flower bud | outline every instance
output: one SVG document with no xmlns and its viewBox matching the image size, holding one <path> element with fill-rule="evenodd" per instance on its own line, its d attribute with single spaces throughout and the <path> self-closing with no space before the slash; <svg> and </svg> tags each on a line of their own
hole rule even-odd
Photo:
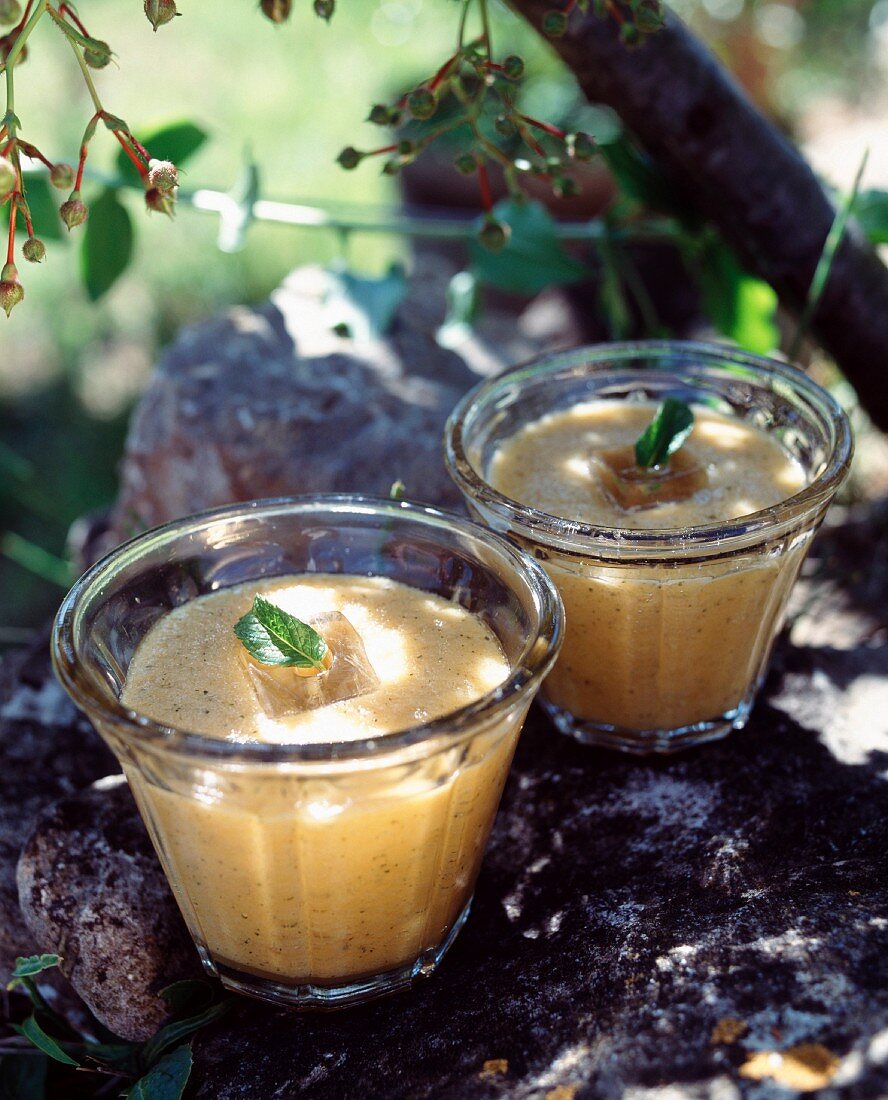
<svg viewBox="0 0 888 1100">
<path fill-rule="evenodd" d="M 352 170 L 358 166 L 365 155 L 353 147 L 350 146 L 343 149 L 337 158 L 337 162 L 344 170 Z"/>
<path fill-rule="evenodd" d="M 0 37 L 0 62 L 5 62 L 8 58 L 17 39 L 17 35 L 14 31 L 4 36 Z M 26 43 L 20 51 L 17 58 L 16 64 L 19 64 L 26 60 L 28 53 L 28 47 Z"/>
<path fill-rule="evenodd" d="M 620 37 L 623 44 L 628 48 L 634 48 L 641 44 L 642 36 L 637 26 L 627 22 L 620 27 Z"/>
<path fill-rule="evenodd" d="M 10 160 L 5 157 L 0 156 L 0 199 L 4 199 L 15 189 L 17 182 L 17 173 L 14 165 Z"/>
<path fill-rule="evenodd" d="M 18 279 L 18 273 L 14 264 L 8 262 L 0 272 L 0 306 L 5 312 L 8 318 L 11 313 L 12 309 L 24 299 L 24 289 Z"/>
<path fill-rule="evenodd" d="M 494 125 L 497 133 L 503 136 L 510 136 L 514 133 L 516 128 L 513 120 L 506 115 L 501 115 L 496 118 Z"/>
<path fill-rule="evenodd" d="M 179 14 L 174 0 L 144 0 L 144 10 L 147 18 L 156 33 L 159 26 L 166 24 Z"/>
<path fill-rule="evenodd" d="M 433 92 L 426 87 L 419 87 L 409 94 L 407 105 L 409 112 L 415 119 L 424 120 L 432 117 L 437 109 L 437 101 Z"/>
<path fill-rule="evenodd" d="M 314 0 L 314 11 L 317 16 L 327 22 L 332 18 L 335 8 L 335 0 Z"/>
<path fill-rule="evenodd" d="M 73 190 L 67 201 L 60 208 L 60 216 L 69 231 L 83 224 L 88 216 L 88 209 L 80 198 L 80 191 Z"/>
<path fill-rule="evenodd" d="M 383 175 L 394 176 L 400 172 L 402 165 L 402 161 L 395 157 L 386 160 L 381 169 Z"/>
<path fill-rule="evenodd" d="M 388 106 L 384 104 L 375 104 L 371 109 L 367 120 L 375 125 L 386 126 L 390 125 L 391 119 L 391 112 Z"/>
<path fill-rule="evenodd" d="M 479 241 L 488 250 L 496 252 L 501 251 L 507 243 L 510 235 L 510 226 L 500 222 L 491 215 L 487 215 L 479 233 Z"/>
<path fill-rule="evenodd" d="M 551 10 L 544 15 L 542 22 L 542 29 L 544 34 L 549 37 L 560 37 L 564 35 L 567 29 L 568 21 L 567 15 L 563 12 L 555 10 Z"/>
<path fill-rule="evenodd" d="M 454 163 L 455 168 L 463 175 L 467 176 L 473 174 L 477 169 L 477 161 L 475 155 L 471 153 L 464 153 L 457 157 Z"/>
<path fill-rule="evenodd" d="M 271 21 L 276 24 L 282 24 L 290 17 L 292 5 L 291 0 L 261 0 L 260 7 L 264 15 Z"/>
<path fill-rule="evenodd" d="M 145 200 L 147 209 L 152 212 L 161 213 L 169 216 L 173 216 L 175 205 L 175 200 L 172 194 L 166 193 L 155 187 L 149 187 L 145 193 Z"/>
<path fill-rule="evenodd" d="M 112 56 L 112 52 L 108 43 L 97 39 L 89 39 L 83 49 L 83 56 L 87 65 L 95 69 L 102 69 L 108 65 Z"/>
<path fill-rule="evenodd" d="M 149 164 L 147 178 L 148 186 L 158 189 L 163 194 L 172 195 L 179 184 L 177 167 L 171 161 L 151 160 Z"/>
<path fill-rule="evenodd" d="M 22 8 L 20 0 L 0 0 L 0 25 L 5 25 L 18 23 L 22 16 Z"/>
<path fill-rule="evenodd" d="M 591 160 L 595 153 L 595 143 L 593 138 L 588 134 L 583 132 L 579 132 L 573 135 L 569 143 L 572 155 L 576 160 L 585 162 Z"/>
<path fill-rule="evenodd" d="M 52 166 L 49 177 L 52 185 L 60 190 L 67 190 L 74 186 L 74 171 L 71 165 L 64 163 L 59 163 Z"/>
<path fill-rule="evenodd" d="M 40 263 L 44 261 L 46 256 L 46 249 L 43 241 L 33 236 L 28 238 L 22 247 L 22 254 L 27 261 L 34 263 Z"/>
<path fill-rule="evenodd" d="M 525 63 L 522 57 L 518 55 L 509 55 L 504 60 L 502 64 L 504 75 L 511 80 L 518 80 L 523 76 L 525 69 Z"/>
</svg>

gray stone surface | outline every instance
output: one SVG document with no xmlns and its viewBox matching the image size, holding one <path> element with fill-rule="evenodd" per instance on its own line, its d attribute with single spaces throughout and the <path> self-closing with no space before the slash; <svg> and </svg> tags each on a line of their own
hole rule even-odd
<svg viewBox="0 0 888 1100">
<path fill-rule="evenodd" d="M 195 1039 L 194 1093 L 205 1100 L 349 1096 L 577 1100 L 581 1098 L 782 1100 L 799 1092 L 743 1075 L 781 1071 L 776 1053 L 801 1047 L 801 1060 L 836 1057 L 824 1098 L 874 1098 L 888 1095 L 888 989 L 885 949 L 888 908 L 885 855 L 888 845 L 888 713 L 883 702 L 888 670 L 888 505 L 845 518 L 820 538 L 796 602 L 796 618 L 778 646 L 767 684 L 748 728 L 719 744 L 656 761 L 628 759 L 574 745 L 534 713 L 522 740 L 479 883 L 473 914 L 439 973 L 410 993 L 346 1013 L 310 1018 L 240 1000 L 231 1016 Z M 137 914 L 126 875 L 113 881 L 98 865 L 96 903 L 121 913 L 125 898 Z M 131 809 L 110 813 L 96 803 L 91 849 L 106 845 Z M 139 857 L 143 887 L 162 890 L 160 867 Z M 63 847 L 83 844 L 71 834 Z"/>
<path fill-rule="evenodd" d="M 20 905 L 28 929 L 40 950 L 62 955 L 61 970 L 96 1017 L 123 1038 L 142 1041 L 152 1036 L 168 1014 L 168 1007 L 158 993 L 176 980 L 202 975 L 197 954 L 159 865 L 149 838 L 123 776 L 112 776 L 52 805 L 37 820 L 19 859 L 17 877 Z"/>
<path fill-rule="evenodd" d="M 45 639 L 34 649 L 0 663 L 0 985 L 5 985 L 17 955 L 34 953 L 36 943 L 25 926 L 19 911 L 15 872 L 20 850 L 36 815 L 52 801 L 73 792 L 100 777 L 119 771 L 117 763 L 88 722 L 80 716 L 64 692 L 51 676 Z"/>
<path fill-rule="evenodd" d="M 117 537 L 197 510 L 233 501 L 310 492 L 360 492 L 384 495 L 400 477 L 412 499 L 459 507 L 459 495 L 446 474 L 441 455 L 442 426 L 457 399 L 480 378 L 569 341 L 574 336 L 562 303 L 532 307 L 525 317 L 487 309 L 478 329 L 442 348 L 434 337 L 444 319 L 445 289 L 452 271 L 441 258 L 424 257 L 386 338 L 338 336 L 332 329 L 339 314 L 330 306 L 330 278 L 319 269 L 301 269 L 292 275 L 262 308 L 236 308 L 206 323 L 184 330 L 163 356 L 132 421 L 121 472 L 122 488 L 113 528 Z"/>
</svg>

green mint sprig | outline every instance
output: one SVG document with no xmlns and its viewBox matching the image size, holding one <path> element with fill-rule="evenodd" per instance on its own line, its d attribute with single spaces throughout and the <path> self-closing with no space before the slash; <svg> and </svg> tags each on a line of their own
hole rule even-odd
<svg viewBox="0 0 888 1100">
<path fill-rule="evenodd" d="M 255 595 L 252 610 L 240 619 L 233 628 L 235 634 L 253 658 L 264 665 L 304 668 L 312 668 L 319 672 L 326 668 L 324 661 L 328 651 L 327 643 L 321 635 L 310 626 L 259 595 Z"/>
<path fill-rule="evenodd" d="M 679 449 L 692 431 L 694 423 L 694 415 L 689 405 L 680 400 L 671 397 L 665 399 L 658 408 L 651 422 L 635 443 L 635 456 L 637 465 L 642 468 L 658 467 L 664 463 L 670 455 Z"/>
</svg>

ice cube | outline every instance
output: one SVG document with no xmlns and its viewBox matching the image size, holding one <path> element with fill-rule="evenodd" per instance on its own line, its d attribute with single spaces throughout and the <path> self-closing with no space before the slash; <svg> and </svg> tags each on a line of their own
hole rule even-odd
<svg viewBox="0 0 888 1100">
<path fill-rule="evenodd" d="M 305 620 L 326 640 L 332 658 L 332 665 L 325 671 L 307 674 L 307 670 L 292 667 L 264 665 L 253 659 L 244 647 L 239 647 L 242 666 L 249 679 L 261 709 L 267 717 L 279 718 L 360 696 L 378 688 L 379 680 L 367 656 L 361 637 L 347 618 L 339 612 L 329 612 Z"/>
<path fill-rule="evenodd" d="M 641 468 L 636 464 L 634 448 L 630 446 L 597 450 L 593 455 L 593 470 L 604 490 L 614 504 L 627 511 L 651 507 L 661 503 L 682 501 L 692 496 L 708 484 L 708 476 L 705 468 L 696 463 L 693 455 L 686 451 L 676 451 L 661 467 Z"/>
</svg>

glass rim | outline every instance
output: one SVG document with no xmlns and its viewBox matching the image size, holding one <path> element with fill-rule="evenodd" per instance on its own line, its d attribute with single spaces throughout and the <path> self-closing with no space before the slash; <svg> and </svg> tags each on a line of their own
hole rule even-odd
<svg viewBox="0 0 888 1100">
<path fill-rule="evenodd" d="M 564 618 L 560 596 L 543 568 L 506 539 L 475 521 L 434 507 L 359 494 L 306 494 L 297 496 L 267 498 L 212 508 L 159 525 L 118 545 L 82 574 L 64 597 L 51 628 L 51 654 L 56 676 L 75 703 L 89 718 L 112 724 L 116 733 L 143 747 L 241 764 L 314 763 L 369 759 L 437 739 L 455 741 L 500 716 L 518 697 L 540 682 L 553 664 L 563 638 Z M 75 635 L 85 604 L 111 579 L 123 561 L 136 559 L 145 548 L 169 545 L 196 530 L 250 517 L 270 517 L 282 513 L 309 516 L 313 513 L 393 519 L 405 517 L 432 528 L 454 528 L 495 552 L 527 582 L 539 622 L 504 682 L 474 701 L 426 722 L 370 737 L 344 741 L 270 743 L 229 741 L 162 723 L 121 704 L 111 689 L 103 691 L 82 671 Z"/>
<path fill-rule="evenodd" d="M 848 416 L 833 396 L 801 370 L 791 364 L 713 342 L 678 340 L 647 340 L 583 345 L 535 358 L 476 385 L 457 403 L 446 422 L 444 442 L 445 462 L 452 478 L 468 500 L 480 502 L 508 523 L 518 526 L 535 541 L 564 550 L 566 544 L 577 554 L 599 552 L 625 558 L 627 552 L 655 556 L 676 552 L 677 548 L 691 552 L 718 545 L 719 551 L 729 551 L 751 536 L 767 534 L 827 505 L 846 476 L 854 447 Z M 680 354 L 699 358 L 695 366 L 740 365 L 768 378 L 778 378 L 815 408 L 833 427 L 836 436 L 828 460 L 819 475 L 798 492 L 769 507 L 732 520 L 677 528 L 616 528 L 569 519 L 523 504 L 498 491 L 482 477 L 466 456 L 465 421 L 470 413 L 516 382 L 534 380 L 548 373 L 566 375 L 612 362 L 617 376 L 627 361 L 646 357 L 657 362 Z M 681 366 L 675 366 L 674 373 L 681 378 Z"/>
</svg>

